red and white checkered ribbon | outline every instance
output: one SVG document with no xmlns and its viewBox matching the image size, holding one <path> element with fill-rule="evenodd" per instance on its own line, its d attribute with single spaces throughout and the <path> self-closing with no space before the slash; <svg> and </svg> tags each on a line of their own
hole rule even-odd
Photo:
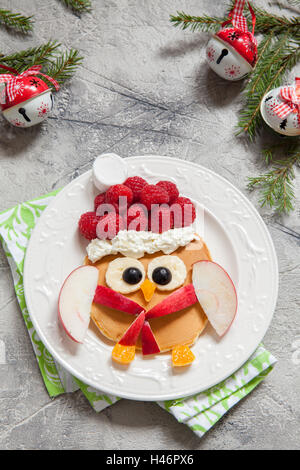
<svg viewBox="0 0 300 470">
<path fill-rule="evenodd" d="M 248 32 L 248 27 L 246 18 L 243 16 L 243 12 L 245 4 L 245 0 L 236 0 L 233 10 L 229 13 L 229 19 L 221 25 L 224 27 L 224 26 L 232 22 L 232 25 L 238 29 L 239 29 L 244 32 Z M 256 21 L 256 17 L 254 12 L 249 2 L 247 2 L 252 19 L 252 33 L 250 34 L 254 35 L 255 25 Z"/>
<path fill-rule="evenodd" d="M 247 21 L 245 17 L 243 15 L 243 11 L 245 3 L 245 0 L 238 0 L 235 4 L 234 8 L 232 11 L 231 17 L 232 23 L 235 27 L 242 30 L 243 31 L 248 31 Z"/>
<path fill-rule="evenodd" d="M 20 74 L 16 70 L 1 64 L 0 63 L 0 68 L 10 71 L 13 74 L 0 74 L 0 83 L 6 83 L 6 91 L 8 99 L 12 102 L 15 98 L 18 92 L 18 88 L 16 87 L 18 80 L 26 77 L 32 75 L 40 75 L 44 77 L 52 83 L 57 91 L 59 90 L 59 85 L 57 81 L 51 77 L 50 77 L 42 73 L 41 72 L 42 65 L 35 65 Z M 1 95 L 1 103 L 3 103 L 3 97 L 5 97 L 5 88 Z"/>
<path fill-rule="evenodd" d="M 295 112 L 298 116 L 298 125 L 300 128 L 300 77 L 295 78 L 295 87 L 292 86 L 288 87 L 282 87 L 280 91 L 280 95 L 284 102 L 275 106 L 274 111 L 278 117 L 284 119 L 290 114 Z"/>
</svg>

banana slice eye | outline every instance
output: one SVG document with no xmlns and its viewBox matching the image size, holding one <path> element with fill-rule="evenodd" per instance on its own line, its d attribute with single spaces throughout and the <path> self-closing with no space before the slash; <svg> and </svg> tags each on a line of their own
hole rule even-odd
<svg viewBox="0 0 300 470">
<path fill-rule="evenodd" d="M 106 282 L 109 287 L 114 290 L 123 294 L 131 293 L 139 289 L 141 285 L 145 279 L 145 271 L 144 267 L 142 263 L 136 259 L 127 257 L 121 257 L 117 258 L 109 263 L 106 273 Z"/>
<path fill-rule="evenodd" d="M 161 290 L 172 290 L 182 285 L 186 279 L 187 273 L 186 267 L 183 261 L 177 256 L 165 255 L 154 259 L 149 263 L 148 268 L 148 277 L 152 282 L 156 284 L 157 288 Z"/>
</svg>

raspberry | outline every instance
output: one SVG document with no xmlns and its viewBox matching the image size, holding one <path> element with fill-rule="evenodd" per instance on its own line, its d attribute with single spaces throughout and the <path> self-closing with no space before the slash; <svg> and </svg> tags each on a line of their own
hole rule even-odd
<svg viewBox="0 0 300 470">
<path fill-rule="evenodd" d="M 97 227 L 97 237 L 100 239 L 110 239 L 114 238 L 119 231 L 125 229 L 125 223 L 122 217 L 115 213 L 112 212 L 100 218 Z"/>
<path fill-rule="evenodd" d="M 127 199 L 127 203 L 128 207 L 132 202 L 133 198 L 133 193 L 131 189 L 126 186 L 122 184 L 118 184 L 110 187 L 107 191 L 105 197 L 105 202 L 111 204 L 115 203 L 119 204 L 119 198 L 122 197 L 122 198 L 126 197 Z"/>
<path fill-rule="evenodd" d="M 172 204 L 171 208 L 174 213 L 174 227 L 177 228 L 188 226 L 192 224 L 196 217 L 196 213 L 195 206 L 189 198 L 183 197 L 179 197 L 176 202 Z"/>
<path fill-rule="evenodd" d="M 133 202 L 138 202 L 140 198 L 140 193 L 143 188 L 148 184 L 144 179 L 138 176 L 128 177 L 127 179 L 124 183 L 124 185 L 128 187 L 132 190 L 133 194 Z"/>
<path fill-rule="evenodd" d="M 142 190 L 140 194 L 140 201 L 146 206 L 148 210 L 151 210 L 151 205 L 156 204 L 161 204 L 168 203 L 169 201 L 169 196 L 166 190 L 158 186 L 154 185 L 146 185 Z"/>
<path fill-rule="evenodd" d="M 100 219 L 101 218 L 97 216 L 95 212 L 87 212 L 83 214 L 82 214 L 80 218 L 78 223 L 78 227 L 80 232 L 86 239 L 91 240 L 97 238 L 96 228 L 98 223 Z"/>
<path fill-rule="evenodd" d="M 133 204 L 133 205 L 129 207 L 127 214 L 127 228 L 130 230 L 143 231 L 147 231 L 148 229 L 148 219 L 145 208 L 140 204 Z"/>
<path fill-rule="evenodd" d="M 157 233 L 162 233 L 165 231 L 172 229 L 174 226 L 174 218 L 173 214 L 170 209 L 170 207 L 166 205 L 162 205 L 162 206 L 154 208 L 152 211 L 151 216 L 151 231 Z"/>
<path fill-rule="evenodd" d="M 102 194 L 99 194 L 95 197 L 94 202 L 94 211 L 96 212 L 98 207 L 104 203 L 105 201 L 105 193 L 100 193 Z"/>
<path fill-rule="evenodd" d="M 171 204 L 176 201 L 179 195 L 179 192 L 177 187 L 173 182 L 169 181 L 161 181 L 157 183 L 157 187 L 158 186 L 166 190 L 169 196 L 169 203 Z"/>
</svg>

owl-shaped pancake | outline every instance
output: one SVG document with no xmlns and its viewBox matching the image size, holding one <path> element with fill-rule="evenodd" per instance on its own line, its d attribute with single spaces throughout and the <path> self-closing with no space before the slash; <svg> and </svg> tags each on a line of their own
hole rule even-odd
<svg viewBox="0 0 300 470">
<path fill-rule="evenodd" d="M 122 364 L 129 364 L 134 358 L 136 349 L 141 349 L 143 356 L 151 355 L 172 350 L 172 366 L 185 366 L 191 364 L 195 357 L 189 348 L 203 331 L 208 321 L 220 338 L 228 331 L 234 320 L 237 310 L 237 295 L 235 287 L 228 273 L 218 264 L 212 261 L 207 247 L 203 241 L 193 233 L 184 232 L 188 239 L 184 239 L 180 236 L 168 250 L 165 245 L 171 241 L 171 232 L 166 232 L 162 235 L 142 234 L 140 238 L 149 239 L 152 243 L 143 249 L 139 245 L 140 237 L 137 232 L 125 231 L 109 243 L 95 238 L 87 248 L 88 255 L 84 264 L 71 272 L 62 285 L 58 300 L 58 315 L 64 329 L 70 338 L 78 343 L 82 343 L 91 319 L 104 336 L 116 343 L 112 351 L 112 359 Z"/>
<path fill-rule="evenodd" d="M 196 239 L 185 246 L 177 249 L 168 256 L 161 252 L 153 254 L 146 254 L 137 260 L 119 254 L 106 256 L 96 263 L 91 263 L 87 257 L 85 263 L 97 267 L 99 271 L 98 286 L 106 286 L 119 292 L 142 307 L 146 313 L 162 303 L 165 299 L 184 286 L 189 286 L 192 282 L 192 266 L 196 261 L 211 260 L 210 254 L 208 249 L 201 239 Z M 159 349 L 157 352 L 173 351 L 180 346 L 184 346 L 182 351 L 192 359 L 193 355 L 188 346 L 193 344 L 206 326 L 207 318 L 199 302 L 197 302 L 171 314 L 149 319 L 149 324 Z M 135 320 L 136 317 L 110 307 L 93 302 L 91 312 L 91 318 L 104 336 L 118 344 L 125 333 Z M 125 276 L 131 268 L 136 276 L 131 279 Z M 135 346 L 139 349 L 142 347 L 140 334 Z M 118 361 L 117 347 L 112 357 Z"/>
</svg>

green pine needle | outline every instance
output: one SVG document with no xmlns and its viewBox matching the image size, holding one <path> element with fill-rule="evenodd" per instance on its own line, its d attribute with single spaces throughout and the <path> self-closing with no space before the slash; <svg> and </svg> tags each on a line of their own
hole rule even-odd
<svg viewBox="0 0 300 470">
<path fill-rule="evenodd" d="M 72 48 L 71 50 L 63 53 L 59 56 L 50 64 L 45 73 L 50 76 L 56 80 L 61 84 L 72 77 L 75 72 L 76 68 L 82 63 L 83 58 L 79 55 L 79 51 Z"/>
<path fill-rule="evenodd" d="M 72 77 L 75 72 L 77 67 L 81 64 L 82 60 L 78 50 L 73 49 L 64 52 L 60 52 L 61 44 L 55 41 L 49 41 L 48 43 L 34 48 L 27 49 L 11 55 L 6 56 L 0 53 L 0 59 L 1 63 L 15 69 L 20 73 L 27 69 L 33 65 L 44 65 L 43 72 L 55 79 L 61 84 Z M 6 69 L 2 69 L 0 64 L 0 73 L 7 73 Z M 49 86 L 53 87 L 52 82 L 48 82 Z"/>
<path fill-rule="evenodd" d="M 91 11 L 91 4 L 90 0 L 61 0 L 66 6 L 70 8 L 79 13 Z"/>
<path fill-rule="evenodd" d="M 19 13 L 14 13 L 8 10 L 2 9 L 0 7 L 0 24 L 2 24 L 6 26 L 7 27 L 12 28 L 23 33 L 27 33 L 33 30 L 33 21 L 32 16 L 26 17 L 22 15 Z"/>
<path fill-rule="evenodd" d="M 285 32 L 287 28 L 294 29 L 293 34 L 299 37 L 300 23 L 300 18 L 296 17 L 288 18 L 283 16 L 281 17 L 268 12 L 260 8 L 254 7 L 252 4 L 256 17 L 256 24 L 255 29 L 257 33 L 267 33 L 272 31 L 275 34 L 279 34 Z M 215 17 L 211 17 L 207 15 L 199 16 L 195 16 L 189 15 L 183 12 L 177 12 L 177 15 L 170 15 L 170 21 L 174 26 L 179 27 L 184 30 L 189 29 L 192 31 L 196 31 L 213 32 L 218 31 L 223 22 L 227 20 L 229 11 L 234 7 L 234 0 L 229 6 L 227 13 L 223 18 Z M 245 7 L 244 14 L 248 21 L 249 30 L 252 23 L 251 15 L 248 9 Z"/>
<path fill-rule="evenodd" d="M 224 20 L 225 19 L 214 17 L 210 17 L 206 15 L 201 17 L 188 15 L 183 12 L 178 11 L 176 15 L 171 15 L 170 20 L 174 26 L 179 27 L 183 30 L 189 29 L 192 31 L 217 32 Z"/>
<path fill-rule="evenodd" d="M 300 163 L 300 151 L 285 160 L 281 160 L 275 161 L 272 170 L 269 171 L 257 177 L 249 178 L 248 188 L 251 190 L 256 188 L 260 189 L 262 195 L 260 201 L 262 207 L 266 205 L 275 209 L 279 214 L 284 212 L 289 213 L 294 209 L 294 200 L 295 196 L 294 191 L 294 182 L 295 176 L 294 169 L 294 165 Z"/>
<path fill-rule="evenodd" d="M 0 60 L 3 64 L 16 69 L 20 73 L 27 69 L 33 65 L 42 65 L 46 64 L 54 58 L 58 52 L 58 48 L 62 45 L 56 41 L 50 41 L 46 43 L 46 44 L 31 48 L 9 55 L 0 54 Z M 7 73 L 7 70 L 2 72 L 0 66 L 0 73 Z"/>
<path fill-rule="evenodd" d="M 296 17 L 288 18 L 284 16 L 279 16 L 272 13 L 266 11 L 260 8 L 253 6 L 254 11 L 256 16 L 256 22 L 255 31 L 258 33 L 268 33 L 271 31 L 275 34 L 285 33 L 287 27 L 294 30 L 293 34 L 298 34 L 300 25 L 300 18 Z M 247 8 L 245 8 L 245 15 L 248 20 L 249 24 L 251 16 Z"/>
</svg>

